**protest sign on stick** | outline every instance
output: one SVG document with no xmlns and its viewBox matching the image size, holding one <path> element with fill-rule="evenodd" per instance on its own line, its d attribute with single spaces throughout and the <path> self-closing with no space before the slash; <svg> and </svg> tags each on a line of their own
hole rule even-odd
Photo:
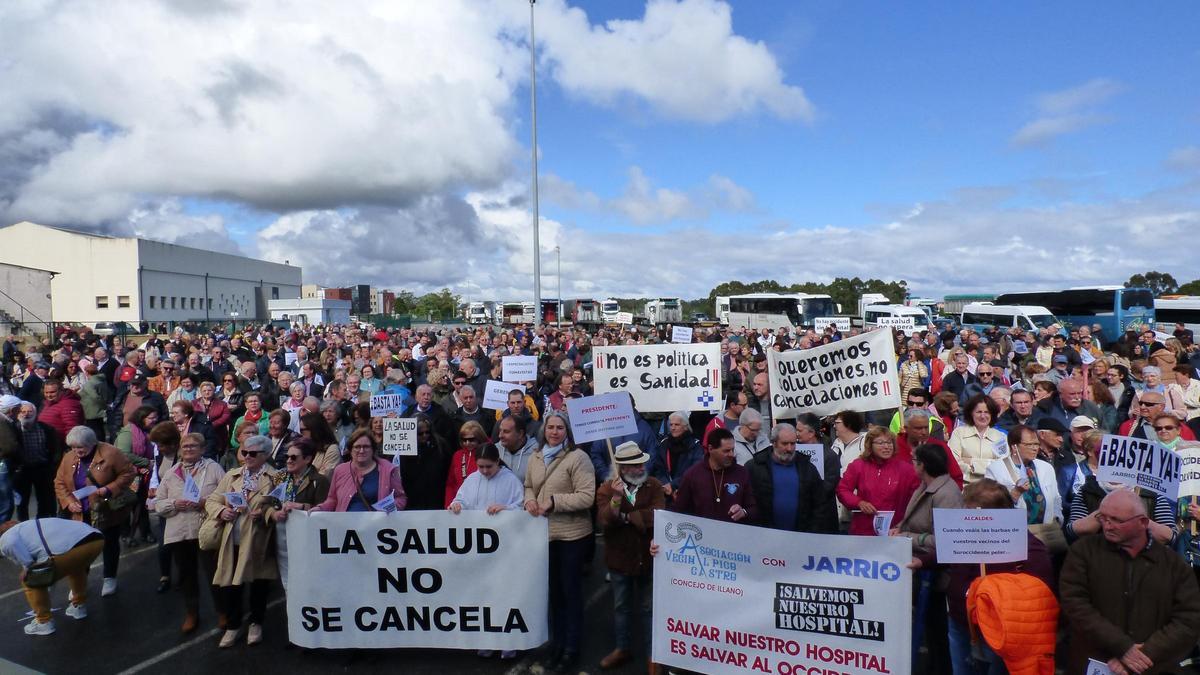
<svg viewBox="0 0 1200 675">
<path fill-rule="evenodd" d="M 767 350 L 772 415 L 775 420 L 794 418 L 803 411 L 819 415 L 831 415 L 843 410 L 868 411 L 899 407 L 900 395 L 892 331 L 873 331 L 811 349 L 782 352 Z"/>
<path fill-rule="evenodd" d="M 1182 464 L 1180 455 L 1155 441 L 1127 436 L 1105 435 L 1099 451 L 1099 469 L 1096 476 L 1100 482 L 1119 483 L 1159 494 L 1174 502 L 1178 499 Z"/>
<path fill-rule="evenodd" d="M 697 343 L 693 344 L 668 344 L 595 347 L 593 351 L 594 384 L 596 393 L 630 392 L 639 412 L 664 412 L 700 410 L 719 411 L 722 405 L 720 355 L 720 346 L 716 343 Z"/>
</svg>

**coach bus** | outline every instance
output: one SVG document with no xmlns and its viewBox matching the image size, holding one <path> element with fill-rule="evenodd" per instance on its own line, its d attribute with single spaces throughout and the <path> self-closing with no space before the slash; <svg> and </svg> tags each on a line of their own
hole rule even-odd
<svg viewBox="0 0 1200 675">
<path fill-rule="evenodd" d="M 1115 286 L 1079 287 L 1060 291 L 1008 293 L 997 296 L 995 305 L 1035 305 L 1044 307 L 1061 320 L 1073 326 L 1085 326 L 1099 325 L 1107 342 L 1113 342 L 1126 331 L 1155 325 L 1155 305 L 1152 291 L 1147 288 L 1128 288 Z"/>
<path fill-rule="evenodd" d="M 816 318 L 833 317 L 836 313 L 836 307 L 830 295 L 821 294 L 790 294 L 754 293 L 728 297 L 728 318 L 724 321 L 731 327 L 744 327 L 758 330 L 764 328 L 770 329 L 808 327 L 813 326 Z M 720 312 L 720 298 L 718 298 L 718 312 Z"/>
<path fill-rule="evenodd" d="M 1154 299 L 1155 312 L 1159 332 L 1171 333 L 1175 328 L 1175 323 L 1183 323 L 1186 328 L 1192 330 L 1194 334 L 1200 334 L 1200 296 L 1174 296 Z"/>
</svg>

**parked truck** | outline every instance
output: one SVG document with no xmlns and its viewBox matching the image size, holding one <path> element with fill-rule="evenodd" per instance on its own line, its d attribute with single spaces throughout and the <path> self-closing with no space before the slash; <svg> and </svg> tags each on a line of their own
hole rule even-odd
<svg viewBox="0 0 1200 675">
<path fill-rule="evenodd" d="M 473 325 L 485 325 L 493 322 L 495 315 L 495 303 L 491 302 L 472 302 L 468 304 L 466 315 L 467 323 Z"/>
<path fill-rule="evenodd" d="M 682 299 L 678 298 L 658 298 L 645 302 L 644 315 L 649 323 L 653 325 L 666 324 L 678 324 L 683 323 Z"/>
<path fill-rule="evenodd" d="M 583 326 L 604 324 L 601 302 L 593 299 L 572 299 L 564 301 L 563 309 L 564 319 L 569 319 L 573 324 Z"/>
</svg>

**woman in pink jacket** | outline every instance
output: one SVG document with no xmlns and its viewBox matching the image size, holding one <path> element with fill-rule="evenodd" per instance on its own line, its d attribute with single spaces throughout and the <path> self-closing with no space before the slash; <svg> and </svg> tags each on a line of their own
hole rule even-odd
<svg viewBox="0 0 1200 675">
<path fill-rule="evenodd" d="M 896 456 L 895 437 L 886 429 L 877 427 L 868 431 L 864 440 L 862 454 L 848 466 L 837 487 L 837 497 L 852 513 L 849 535 L 875 535 L 874 517 L 878 511 L 898 512 L 902 515 L 919 482 L 912 464 Z"/>
<path fill-rule="evenodd" d="M 356 512 L 383 510 L 403 510 L 408 502 L 401 481 L 400 468 L 385 460 L 376 457 L 376 442 L 369 429 L 361 428 L 353 433 L 346 444 L 351 461 L 337 465 L 334 471 L 328 495 L 324 501 L 310 510 L 321 511 Z M 394 509 L 375 506 L 390 496 L 394 498 Z"/>
</svg>

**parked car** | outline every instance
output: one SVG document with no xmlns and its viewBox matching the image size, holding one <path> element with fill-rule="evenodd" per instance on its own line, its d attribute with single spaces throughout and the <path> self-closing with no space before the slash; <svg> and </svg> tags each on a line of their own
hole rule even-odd
<svg viewBox="0 0 1200 675">
<path fill-rule="evenodd" d="M 98 336 L 125 335 L 134 335 L 139 334 L 138 329 L 132 325 L 126 322 L 98 322 L 93 325 L 93 333 Z"/>
</svg>

